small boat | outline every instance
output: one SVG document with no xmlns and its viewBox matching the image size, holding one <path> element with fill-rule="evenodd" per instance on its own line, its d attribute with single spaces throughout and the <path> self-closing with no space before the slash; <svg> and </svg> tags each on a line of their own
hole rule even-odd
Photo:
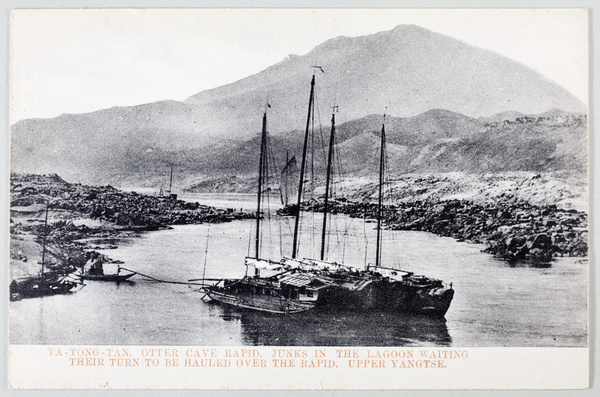
<svg viewBox="0 0 600 397">
<path fill-rule="evenodd" d="M 84 266 L 82 271 L 80 277 L 85 280 L 120 282 L 127 280 L 136 274 L 136 272 L 125 270 L 119 266 L 116 273 L 105 274 L 103 263 L 104 259 L 103 256 L 97 253 L 93 253 L 91 257 Z M 121 271 L 124 270 L 124 273 Z"/>
<path fill-rule="evenodd" d="M 136 274 L 134 271 L 130 273 L 122 274 L 118 273 L 114 274 L 82 274 L 80 277 L 85 280 L 105 281 L 120 282 L 127 280 Z"/>
</svg>

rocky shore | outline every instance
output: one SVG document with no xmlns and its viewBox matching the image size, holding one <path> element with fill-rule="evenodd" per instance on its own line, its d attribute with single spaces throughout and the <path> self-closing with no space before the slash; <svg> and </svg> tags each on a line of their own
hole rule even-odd
<svg viewBox="0 0 600 397">
<path fill-rule="evenodd" d="M 383 216 L 385 226 L 390 229 L 427 231 L 438 235 L 452 237 L 460 241 L 487 244 L 485 251 L 511 263 L 528 263 L 541 266 L 549 264 L 555 256 L 587 257 L 588 251 L 588 222 L 586 213 L 573 209 L 562 209 L 554 205 L 540 206 L 508 200 L 500 200 L 484 203 L 455 199 L 451 200 L 438 200 L 402 202 L 384 207 Z M 365 201 L 360 202 L 340 200 L 329 204 L 333 213 L 343 213 L 355 217 L 364 217 L 370 219 L 377 219 L 377 204 Z M 303 210 L 323 212 L 323 202 L 318 199 L 303 203 Z"/>
<path fill-rule="evenodd" d="M 496 176 L 484 183 L 479 180 L 458 182 L 459 177 L 447 176 L 410 176 L 400 180 L 392 187 L 394 204 L 385 206 L 384 213 L 384 226 L 391 229 L 425 231 L 463 241 L 486 244 L 485 251 L 511 263 L 528 263 L 534 265 L 547 265 L 557 256 L 587 257 L 588 252 L 588 218 L 586 212 L 574 208 L 573 202 L 583 201 L 584 193 L 573 193 L 570 186 L 551 178 L 532 176 L 520 176 L 512 179 Z M 172 225 L 211 222 L 226 222 L 236 219 L 254 218 L 254 214 L 249 214 L 227 209 L 219 209 L 170 197 L 145 195 L 133 192 L 125 192 L 110 186 L 89 186 L 67 182 L 55 174 L 46 176 L 12 174 L 11 179 L 11 270 L 13 278 L 38 274 L 40 269 L 42 235 L 47 234 L 47 269 L 65 274 L 82 267 L 98 249 L 115 248 L 120 238 L 137 236 L 140 232 L 167 228 Z M 376 219 L 377 209 L 372 196 L 376 187 L 357 184 L 351 200 L 337 200 L 330 204 L 333 213 L 344 213 L 354 217 Z M 311 211 L 323 211 L 323 201 L 314 199 L 303 203 L 303 209 Z M 44 230 L 44 217 L 47 204 L 49 208 L 48 228 Z M 103 261 L 112 262 L 106 256 Z"/>
<path fill-rule="evenodd" d="M 42 248 L 42 237 L 46 234 L 46 268 L 51 272 L 66 274 L 82 268 L 92 255 L 97 255 L 96 249 L 115 248 L 119 238 L 137 236 L 140 232 L 167 228 L 171 225 L 228 222 L 237 219 L 253 218 L 255 214 L 249 214 L 229 209 L 219 209 L 170 197 L 144 195 L 133 192 L 125 192 L 110 186 L 96 187 L 67 182 L 55 174 L 49 175 L 11 174 L 11 210 L 10 225 L 11 247 L 11 273 L 12 279 L 39 274 Z M 45 208 L 48 207 L 48 224 L 44 229 Z M 107 257 L 103 257 L 104 262 L 115 262 Z"/>
</svg>

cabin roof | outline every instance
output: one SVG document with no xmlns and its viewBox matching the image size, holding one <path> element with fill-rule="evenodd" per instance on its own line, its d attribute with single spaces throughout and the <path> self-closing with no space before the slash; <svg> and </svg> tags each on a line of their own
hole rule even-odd
<svg viewBox="0 0 600 397">
<path fill-rule="evenodd" d="M 308 286 L 317 287 L 325 285 L 323 281 L 311 275 L 302 273 L 291 273 L 293 274 L 286 275 L 279 280 L 280 283 L 297 287 L 303 287 Z"/>
</svg>

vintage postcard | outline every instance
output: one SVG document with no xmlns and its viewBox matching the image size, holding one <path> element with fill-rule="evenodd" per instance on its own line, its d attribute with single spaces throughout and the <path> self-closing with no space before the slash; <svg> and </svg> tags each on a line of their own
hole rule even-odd
<svg viewBox="0 0 600 397">
<path fill-rule="evenodd" d="M 588 388 L 590 343 L 588 152 L 588 9 L 14 9 L 10 11 L 10 275 L 8 384 L 15 389 L 578 389 Z"/>
</svg>

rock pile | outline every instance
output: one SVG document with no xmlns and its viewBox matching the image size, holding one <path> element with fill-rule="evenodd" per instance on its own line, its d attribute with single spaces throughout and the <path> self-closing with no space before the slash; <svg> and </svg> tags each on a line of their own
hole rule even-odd
<svg viewBox="0 0 600 397">
<path fill-rule="evenodd" d="M 446 201 L 417 201 L 386 206 L 383 212 L 384 222 L 390 229 L 427 231 L 438 235 L 452 237 L 460 241 L 468 241 L 487 245 L 485 251 L 512 263 L 521 262 L 528 262 L 535 265 L 548 263 L 556 256 L 567 256 L 586 257 L 588 252 L 587 214 L 581 211 L 560 209 L 554 205 L 544 206 L 536 206 L 525 203 L 515 203 L 507 200 L 484 204 L 463 200 L 448 200 Z M 355 217 L 377 218 L 377 205 L 369 202 L 351 202 L 335 201 L 331 206 L 333 212 L 345 213 Z M 304 210 L 323 212 L 323 202 L 312 200 L 303 204 Z"/>
<path fill-rule="evenodd" d="M 101 187 L 96 187 L 67 183 L 56 175 L 45 176 L 35 175 L 24 175 L 12 174 L 11 179 L 11 207 L 25 207 L 34 204 L 44 204 L 49 202 L 53 209 L 60 209 L 80 214 L 91 218 L 112 222 L 119 226 L 147 230 L 155 230 L 178 224 L 195 224 L 207 222 L 226 222 L 236 219 L 252 218 L 253 215 L 228 209 L 221 209 L 161 196 L 152 196 L 139 194 L 135 192 L 123 192 L 109 185 Z"/>
<path fill-rule="evenodd" d="M 22 245 L 29 240 L 32 244 L 41 246 L 45 240 L 46 256 L 45 261 L 46 269 L 59 274 L 69 274 L 78 269 L 82 269 L 87 261 L 94 255 L 100 255 L 95 249 L 102 248 L 91 244 L 92 239 L 118 241 L 119 237 L 135 236 L 141 231 L 168 228 L 170 225 L 227 222 L 237 219 L 254 218 L 254 215 L 228 209 L 221 209 L 175 199 L 177 198 L 144 195 L 133 192 L 123 192 L 111 186 L 96 187 L 67 183 L 56 174 L 48 175 L 27 175 L 11 174 L 11 219 L 10 228 L 11 238 L 19 239 Z M 17 252 L 11 252 L 11 266 L 20 267 L 30 266 L 32 269 L 21 269 L 25 273 L 37 273 L 39 264 L 35 263 L 30 264 Z M 51 213 L 46 226 L 44 221 L 47 203 Z M 85 218 L 84 224 L 74 224 L 73 219 Z M 101 225 L 88 219 L 104 221 Z M 104 262 L 115 262 L 106 257 Z"/>
</svg>

